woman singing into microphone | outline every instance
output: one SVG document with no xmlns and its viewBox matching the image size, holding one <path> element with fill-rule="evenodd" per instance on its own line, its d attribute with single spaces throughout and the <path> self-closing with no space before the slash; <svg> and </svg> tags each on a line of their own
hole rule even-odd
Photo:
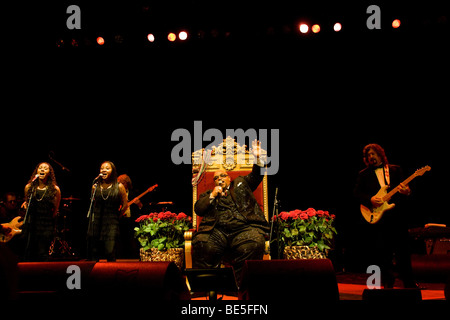
<svg viewBox="0 0 450 320">
<path fill-rule="evenodd" d="M 51 165 L 45 162 L 41 162 L 35 169 L 28 183 L 25 187 L 25 195 L 27 200 L 23 203 L 22 208 L 27 208 L 29 200 L 29 205 L 25 223 L 23 228 L 26 238 L 25 261 L 44 261 L 48 259 L 49 249 L 54 233 L 55 218 L 57 214 L 61 197 L 61 192 L 56 182 L 55 174 Z"/>
<path fill-rule="evenodd" d="M 118 175 L 115 165 L 111 161 L 106 161 L 101 164 L 99 178 L 92 188 L 93 196 L 93 207 L 89 217 L 87 237 L 88 247 L 88 259 L 96 261 L 105 257 L 108 261 L 115 261 L 116 242 L 119 236 L 119 218 L 126 212 L 128 205 L 127 196 L 125 188 L 117 179 Z"/>
</svg>

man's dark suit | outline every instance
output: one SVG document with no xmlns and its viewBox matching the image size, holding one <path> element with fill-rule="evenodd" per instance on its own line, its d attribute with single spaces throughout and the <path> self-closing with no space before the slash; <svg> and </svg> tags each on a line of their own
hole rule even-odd
<svg viewBox="0 0 450 320">
<path fill-rule="evenodd" d="M 391 287 L 394 280 L 394 267 L 392 262 L 394 254 L 397 262 L 397 268 L 401 278 L 406 286 L 411 287 L 415 284 L 412 278 L 410 255 L 408 244 L 407 214 L 402 209 L 401 202 L 404 196 L 398 193 L 388 202 L 397 204 L 394 208 L 385 212 L 378 223 L 374 224 L 365 224 L 365 239 L 361 239 L 366 245 L 367 250 L 371 252 L 373 264 L 380 266 L 382 273 L 383 282 L 387 287 Z M 378 192 L 381 187 L 376 174 L 374 167 L 370 166 L 360 172 L 358 176 L 354 193 L 360 203 L 369 208 L 372 207 L 371 198 Z M 403 180 L 403 173 L 401 167 L 394 165 L 389 165 L 390 186 L 387 191 L 389 191 L 399 185 Z"/>
<path fill-rule="evenodd" d="M 270 229 L 265 217 L 254 196 L 253 192 L 262 181 L 263 177 L 260 173 L 260 167 L 254 165 L 251 173 L 246 176 L 241 176 L 233 180 L 230 184 L 228 196 L 220 196 L 212 200 L 210 198 L 211 190 L 201 194 L 194 207 L 196 214 L 202 217 L 199 228 L 193 239 L 193 267 L 198 268 L 218 268 L 224 255 L 230 261 L 234 268 L 236 276 L 239 282 L 241 270 L 245 261 L 249 259 L 262 259 L 264 251 L 265 238 Z"/>
</svg>

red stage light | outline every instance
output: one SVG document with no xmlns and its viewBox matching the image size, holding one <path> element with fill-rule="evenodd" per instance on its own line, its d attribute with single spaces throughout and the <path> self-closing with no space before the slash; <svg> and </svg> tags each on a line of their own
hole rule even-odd
<svg viewBox="0 0 450 320">
<path fill-rule="evenodd" d="M 317 33 L 320 32 L 320 26 L 318 24 L 314 24 L 311 28 L 311 29 L 313 33 Z"/>
<path fill-rule="evenodd" d="M 155 36 L 151 33 L 150 32 L 147 36 L 148 41 L 150 42 L 154 42 L 155 40 Z"/>
<path fill-rule="evenodd" d="M 168 40 L 172 42 L 176 40 L 176 35 L 173 33 L 169 33 L 167 37 Z"/>
<path fill-rule="evenodd" d="M 299 26 L 299 28 L 300 32 L 305 34 L 306 33 L 308 32 L 309 28 L 307 24 L 303 23 L 302 22 Z"/>
<path fill-rule="evenodd" d="M 105 41 L 103 37 L 98 37 L 96 40 L 99 45 L 104 45 Z"/>
<path fill-rule="evenodd" d="M 395 19 L 394 21 L 393 19 L 392 26 L 394 28 L 399 28 L 401 23 L 399 19 Z"/>
<path fill-rule="evenodd" d="M 337 32 L 341 31 L 342 27 L 342 25 L 338 22 L 334 24 L 333 29 L 333 30 Z"/>
</svg>

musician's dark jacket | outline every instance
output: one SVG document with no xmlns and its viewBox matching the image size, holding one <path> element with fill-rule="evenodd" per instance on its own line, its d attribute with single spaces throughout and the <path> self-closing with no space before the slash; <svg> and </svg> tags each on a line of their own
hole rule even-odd
<svg viewBox="0 0 450 320">
<path fill-rule="evenodd" d="M 260 166 L 254 165 L 251 173 L 246 176 L 240 176 L 233 180 L 230 185 L 229 191 L 238 211 L 242 216 L 248 225 L 258 228 L 264 233 L 268 233 L 270 229 L 262 211 L 257 202 L 253 193 L 261 182 L 264 176 L 260 174 Z M 208 233 L 215 227 L 218 220 L 217 216 L 219 213 L 217 207 L 218 202 L 217 198 L 211 202 L 209 197 L 212 190 L 209 190 L 201 194 L 194 208 L 197 215 L 202 217 L 197 234 Z"/>
</svg>

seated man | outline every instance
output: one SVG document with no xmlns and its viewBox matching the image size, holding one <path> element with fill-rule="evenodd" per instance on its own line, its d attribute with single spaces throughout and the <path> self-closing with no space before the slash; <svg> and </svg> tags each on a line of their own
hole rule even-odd
<svg viewBox="0 0 450 320">
<path fill-rule="evenodd" d="M 238 285 L 240 284 L 241 273 L 245 260 L 263 259 L 265 244 L 265 239 L 270 229 L 262 211 L 257 202 L 253 193 L 263 179 L 260 168 L 264 164 L 260 158 L 261 154 L 260 142 L 253 141 L 253 154 L 256 160 L 251 173 L 246 176 L 241 176 L 232 181 L 225 170 L 219 170 L 214 173 L 215 189 L 207 191 L 201 195 L 195 205 L 195 211 L 202 219 L 197 232 L 194 236 L 192 241 L 193 251 L 193 268 L 219 268 L 224 255 L 233 267 Z"/>
</svg>

